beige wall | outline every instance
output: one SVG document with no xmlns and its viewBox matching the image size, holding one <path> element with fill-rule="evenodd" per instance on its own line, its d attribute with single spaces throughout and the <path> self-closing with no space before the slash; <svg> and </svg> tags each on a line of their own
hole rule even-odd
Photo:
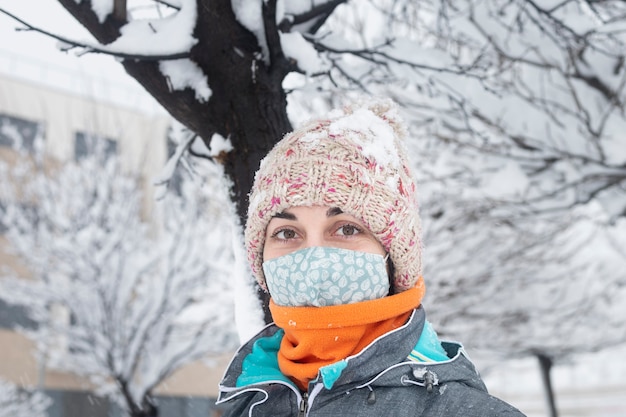
<svg viewBox="0 0 626 417">
<path fill-rule="evenodd" d="M 91 390 L 91 384 L 86 380 L 70 374 L 47 369 L 37 361 L 34 343 L 24 336 L 11 330 L 0 328 L 0 378 L 13 382 L 21 386 L 34 388 L 42 385 L 48 389 Z M 179 396 L 205 396 L 216 398 L 218 393 L 217 388 L 225 369 L 233 355 L 229 353 L 222 356 L 206 358 L 184 366 L 177 370 L 156 388 L 155 392 L 160 395 Z M 0 265 L 5 260 L 0 257 Z"/>
<path fill-rule="evenodd" d="M 192 363 L 185 366 L 178 370 L 157 387 L 156 393 L 161 395 L 182 396 L 188 395 L 195 396 L 208 396 L 216 398 L 218 393 L 218 386 L 223 374 L 233 355 L 231 353 L 213 358 L 207 358 L 205 361 Z M 206 364 L 208 362 L 210 366 Z"/>
<path fill-rule="evenodd" d="M 41 383 L 46 389 L 89 390 L 93 387 L 88 381 L 73 375 L 42 368 L 35 358 L 35 347 L 31 341 L 22 335 L 6 329 L 0 329 L 0 377 L 25 387 L 39 387 Z M 180 368 L 163 382 L 157 386 L 155 393 L 159 395 L 178 396 L 198 396 L 217 397 L 217 388 L 225 368 L 229 362 L 232 355 L 228 354 L 222 356 L 195 362 Z"/>
<path fill-rule="evenodd" d="M 23 336 L 7 329 L 0 329 L 0 377 L 24 386 L 36 386 L 38 382 L 38 367 L 33 354 L 33 344 Z"/>
<path fill-rule="evenodd" d="M 6 329 L 0 329 L 0 363 L 0 375 L 3 379 L 11 381 L 22 386 L 31 388 L 43 386 L 49 389 L 64 389 L 81 390 L 90 388 L 88 383 L 74 375 L 47 370 L 41 367 L 36 359 L 34 343 L 24 336 Z"/>
<path fill-rule="evenodd" d="M 118 107 L 83 97 L 72 95 L 56 90 L 25 82 L 0 74 L 0 112 L 30 120 L 42 122 L 45 127 L 45 150 L 47 155 L 61 161 L 72 160 L 74 151 L 72 138 L 75 132 L 95 133 L 118 141 L 118 149 L 123 167 L 131 172 L 140 174 L 149 182 L 156 177 L 162 168 L 166 157 L 166 135 L 170 120 L 166 115 L 147 115 L 140 112 Z M 153 186 L 146 189 L 149 194 L 148 201 L 152 195 Z"/>
</svg>

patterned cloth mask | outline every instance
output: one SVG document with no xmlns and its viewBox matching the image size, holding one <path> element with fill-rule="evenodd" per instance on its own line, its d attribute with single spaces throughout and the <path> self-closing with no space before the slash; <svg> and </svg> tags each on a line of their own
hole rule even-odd
<svg viewBox="0 0 626 417">
<path fill-rule="evenodd" d="M 263 262 L 263 269 L 270 294 L 276 304 L 282 306 L 315 306 L 319 307 L 337 305 L 341 305 L 382 298 L 389 293 L 390 287 L 386 266 L 386 258 L 381 255 L 330 247 L 309 247 Z"/>
</svg>

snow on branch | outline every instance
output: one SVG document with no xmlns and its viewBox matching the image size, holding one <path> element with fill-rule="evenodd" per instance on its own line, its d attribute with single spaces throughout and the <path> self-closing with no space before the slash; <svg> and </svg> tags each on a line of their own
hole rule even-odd
<svg viewBox="0 0 626 417">
<path fill-rule="evenodd" d="M 285 33 L 291 32 L 293 28 L 299 32 L 313 34 L 317 32 L 338 6 L 347 2 L 347 0 L 334 0 L 323 2 L 317 4 L 313 2 L 305 5 L 312 7 L 301 9 L 299 2 L 290 2 L 286 4 L 287 10 L 285 10 L 284 15 L 278 26 L 281 31 Z"/>
<path fill-rule="evenodd" d="M 23 25 L 23 28 L 15 29 L 21 31 L 32 31 L 37 32 L 59 41 L 59 49 L 66 52 L 76 48 L 79 49 L 79 55 L 90 53 L 95 53 L 114 56 L 118 58 L 147 61 L 159 61 L 176 60 L 190 57 L 189 48 L 194 43 L 184 42 L 179 46 L 166 47 L 172 41 L 165 43 L 159 42 L 155 39 L 151 42 L 146 42 L 138 40 L 127 42 L 125 38 L 121 39 L 114 44 L 106 45 L 72 39 L 58 34 L 53 33 L 42 28 L 35 26 L 16 16 L 3 8 L 0 8 L 0 12 L 8 16 Z M 157 43 L 158 49 L 151 53 L 147 53 L 145 48 L 132 46 L 132 42 L 147 45 Z M 148 22 L 146 27 L 151 28 L 148 32 L 147 37 L 151 31 L 153 36 L 157 33 Z M 160 37 L 168 40 L 172 39 L 170 33 L 164 33 Z M 146 23 L 135 22 L 132 27 L 135 28 Z M 136 33 L 135 30 L 130 33 Z M 134 35 L 128 35 L 129 38 Z M 178 36 L 173 39 L 178 39 Z"/>
</svg>

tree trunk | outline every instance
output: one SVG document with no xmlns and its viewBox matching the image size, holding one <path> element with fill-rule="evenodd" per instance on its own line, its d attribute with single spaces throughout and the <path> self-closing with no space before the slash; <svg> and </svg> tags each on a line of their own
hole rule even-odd
<svg viewBox="0 0 626 417">
<path fill-rule="evenodd" d="M 282 81 L 295 64 L 285 58 L 281 50 L 275 14 L 276 0 L 270 0 L 263 3 L 263 15 L 269 52 L 267 60 L 263 59 L 256 37 L 238 22 L 233 12 L 230 0 L 214 0 L 210 2 L 197 0 L 197 20 L 193 35 L 198 41 L 189 53 L 189 57 L 205 74 L 212 93 L 208 101 L 200 101 L 192 89 L 172 90 L 167 78 L 160 71 L 158 61 L 146 59 L 125 59 L 122 63 L 127 73 L 137 80 L 172 116 L 198 135 L 209 147 L 212 137 L 216 133 L 230 140 L 234 150 L 215 159 L 224 165 L 226 175 L 231 181 L 231 199 L 235 205 L 241 224 L 245 224 L 248 203 L 247 199 L 260 161 L 277 141 L 292 128 L 286 112 L 287 103 L 286 94 L 282 87 Z M 103 44 L 112 43 L 119 35 L 119 30 L 125 23 L 125 14 L 119 12 L 110 16 L 103 22 L 99 22 L 91 7 L 91 1 L 59 0 L 62 5 Z M 271 321 L 266 293 L 259 290 L 258 294 L 263 306 L 266 322 Z"/>
<path fill-rule="evenodd" d="M 117 379 L 118 385 L 126 403 L 126 409 L 130 417 L 158 417 L 158 409 L 153 399 L 149 393 L 146 393 L 143 397 L 141 404 L 137 404 L 134 400 L 130 392 L 129 385 L 125 379 L 118 377 Z"/>
<path fill-rule="evenodd" d="M 151 406 L 149 409 L 145 410 L 135 410 L 130 412 L 130 417 L 158 417 L 158 410 L 156 406 Z"/>
<path fill-rule="evenodd" d="M 553 365 L 553 361 L 550 357 L 546 355 L 541 353 L 537 353 L 536 355 L 539 363 L 542 380 L 544 387 L 544 391 L 546 402 L 549 412 L 549 417 L 558 417 L 555 395 L 552 387 L 551 376 L 551 369 Z"/>
</svg>

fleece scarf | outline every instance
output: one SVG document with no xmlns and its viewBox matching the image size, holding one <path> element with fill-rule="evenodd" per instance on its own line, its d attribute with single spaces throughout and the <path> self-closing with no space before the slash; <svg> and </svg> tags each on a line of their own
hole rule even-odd
<svg viewBox="0 0 626 417">
<path fill-rule="evenodd" d="M 316 377 L 320 368 L 334 363 L 358 353 L 377 338 L 405 324 L 413 310 L 420 305 L 424 294 L 424 286 L 417 286 L 400 293 L 379 299 L 350 304 L 324 307 L 292 307 L 278 306 L 270 299 L 270 309 L 275 323 L 284 330 L 285 334 L 281 342 L 278 354 L 278 364 L 281 372 L 292 380 L 301 390 L 307 390 L 309 382 Z"/>
</svg>

